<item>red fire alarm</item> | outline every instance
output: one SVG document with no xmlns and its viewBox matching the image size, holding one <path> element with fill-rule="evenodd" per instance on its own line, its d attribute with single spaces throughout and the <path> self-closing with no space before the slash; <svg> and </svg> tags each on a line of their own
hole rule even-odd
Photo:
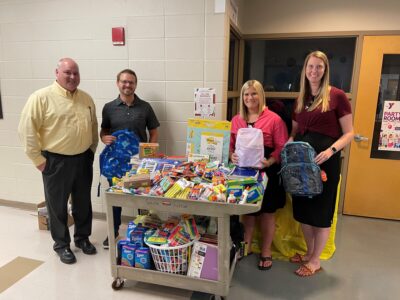
<svg viewBox="0 0 400 300">
<path fill-rule="evenodd" d="M 124 27 L 115 27 L 113 28 L 112 29 L 112 39 L 113 45 L 118 46 L 126 45 L 125 44 L 125 38 Z"/>
</svg>

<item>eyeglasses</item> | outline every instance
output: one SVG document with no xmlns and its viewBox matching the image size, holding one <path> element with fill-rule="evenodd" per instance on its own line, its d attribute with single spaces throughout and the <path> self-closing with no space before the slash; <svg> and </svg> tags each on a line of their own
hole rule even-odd
<svg viewBox="0 0 400 300">
<path fill-rule="evenodd" d="M 136 83 L 132 81 L 123 80 L 118 81 L 124 85 L 133 85 Z"/>
</svg>

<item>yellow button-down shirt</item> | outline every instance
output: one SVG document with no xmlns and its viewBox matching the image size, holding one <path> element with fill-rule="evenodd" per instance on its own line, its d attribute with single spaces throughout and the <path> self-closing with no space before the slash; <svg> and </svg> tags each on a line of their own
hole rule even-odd
<svg viewBox="0 0 400 300">
<path fill-rule="evenodd" d="M 42 150 L 65 155 L 75 155 L 85 152 L 89 147 L 95 153 L 98 142 L 98 125 L 96 115 L 95 105 L 91 96 L 79 89 L 72 93 L 63 88 L 55 81 L 52 85 L 34 92 L 29 98 L 22 112 L 18 130 L 19 134 L 24 146 L 26 153 L 36 166 L 37 166 L 47 161 L 41 154 Z"/>
</svg>

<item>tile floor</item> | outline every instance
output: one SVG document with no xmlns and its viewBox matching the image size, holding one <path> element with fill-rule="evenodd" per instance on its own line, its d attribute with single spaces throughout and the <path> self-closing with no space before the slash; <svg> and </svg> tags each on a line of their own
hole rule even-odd
<svg viewBox="0 0 400 300">
<path fill-rule="evenodd" d="M 300 278 L 294 275 L 295 265 L 281 261 L 275 261 L 271 271 L 260 271 L 256 268 L 257 258 L 253 255 L 242 260 L 237 266 L 232 282 L 228 299 L 380 299 L 400 299 L 400 222 L 345 216 L 340 216 L 337 228 L 336 241 L 337 251 L 331 260 L 323 262 L 324 271 L 312 278 Z M 0 294 L 0 299 L 14 300 L 23 299 L 59 300 L 92 299 L 209 299 L 209 295 L 183 290 L 131 281 L 127 281 L 124 288 L 115 292 L 111 287 L 112 280 L 110 271 L 108 251 L 102 249 L 101 244 L 106 234 L 106 222 L 102 220 L 94 220 L 91 240 L 98 247 L 98 254 L 94 256 L 87 256 L 73 246 L 78 262 L 73 265 L 62 264 L 57 256 L 52 250 L 52 242 L 49 232 L 38 230 L 35 212 L 0 206 L 0 267 L 16 257 L 21 256 L 44 261 L 42 265 L 12 286 Z"/>
</svg>

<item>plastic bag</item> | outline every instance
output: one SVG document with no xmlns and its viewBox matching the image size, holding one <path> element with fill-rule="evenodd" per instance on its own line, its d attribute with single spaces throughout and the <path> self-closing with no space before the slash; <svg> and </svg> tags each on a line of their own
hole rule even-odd
<svg viewBox="0 0 400 300">
<path fill-rule="evenodd" d="M 305 254 L 307 249 L 301 228 L 301 225 L 293 218 L 291 194 L 287 194 L 287 199 L 285 207 L 278 210 L 275 214 L 276 230 L 271 249 L 273 258 L 275 259 L 286 260 L 295 255 L 296 253 Z M 321 254 L 320 259 L 326 260 L 331 258 L 336 249 L 335 240 L 337 220 L 337 214 L 340 192 L 341 179 L 338 184 L 336 203 L 335 210 L 332 223 L 329 237 L 324 249 Z M 260 253 L 262 241 L 258 223 L 254 231 L 252 243 L 252 251 L 255 253 Z"/>
<path fill-rule="evenodd" d="M 235 153 L 239 156 L 238 167 L 244 167 L 261 168 L 262 166 L 261 160 L 264 158 L 264 143 L 262 130 L 257 128 L 241 128 L 238 130 L 235 148 Z"/>
</svg>

